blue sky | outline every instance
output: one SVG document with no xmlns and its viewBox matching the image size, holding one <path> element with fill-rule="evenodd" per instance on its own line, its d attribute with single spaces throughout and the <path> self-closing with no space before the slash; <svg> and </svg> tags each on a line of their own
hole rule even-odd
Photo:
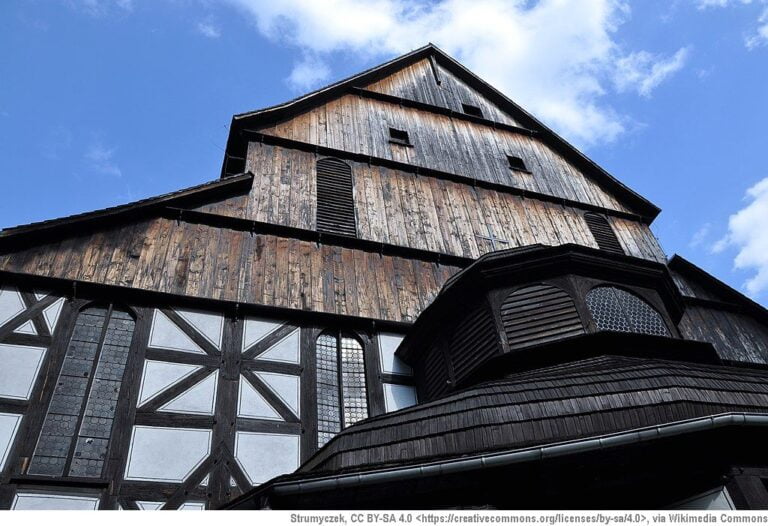
<svg viewBox="0 0 768 526">
<path fill-rule="evenodd" d="M 231 114 L 272 105 L 432 41 L 553 127 L 611 173 L 664 209 L 652 227 L 669 256 L 677 252 L 763 304 L 768 303 L 768 227 L 768 167 L 765 162 L 768 110 L 768 0 L 679 0 L 628 2 L 617 0 L 445 0 L 438 2 L 405 2 L 401 0 L 287 0 L 268 2 L 260 0 L 8 0 L 0 3 L 0 174 L 3 192 L 0 228 L 123 203 L 217 178 Z"/>
</svg>

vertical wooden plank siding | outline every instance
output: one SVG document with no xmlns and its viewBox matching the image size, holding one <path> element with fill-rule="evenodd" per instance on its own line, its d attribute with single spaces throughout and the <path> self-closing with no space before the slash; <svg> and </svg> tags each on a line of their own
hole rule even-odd
<svg viewBox="0 0 768 526">
<path fill-rule="evenodd" d="M 134 287 L 140 289 L 205 298 L 294 309 L 306 309 L 337 314 L 395 321 L 413 321 L 431 302 L 445 281 L 460 268 L 351 249 L 267 235 L 255 235 L 245 232 L 158 218 L 133 224 L 118 226 L 18 251 L 0 258 L 0 270 L 73 280 Z M 117 249 L 118 244 L 128 249 Z"/>
<path fill-rule="evenodd" d="M 405 162 L 418 166 L 439 170 L 622 211 L 630 211 L 613 196 L 573 166 L 561 156 L 536 139 L 510 131 L 352 95 L 346 95 L 275 125 L 262 127 L 260 131 L 272 135 L 346 151 Z M 413 148 L 389 143 L 388 127 L 408 131 Z M 522 158 L 533 174 L 511 170 L 508 165 L 507 154 Z M 312 128 L 312 122 L 322 118 L 328 125 L 316 131 Z"/>
<path fill-rule="evenodd" d="M 586 224 L 583 211 L 548 202 L 413 174 L 363 163 L 348 162 L 352 166 L 358 237 L 363 239 L 460 256 L 475 258 L 492 249 L 490 244 L 481 240 L 476 236 L 488 236 L 489 227 L 496 238 L 508 241 L 497 248 L 512 248 L 535 243 L 552 244 L 573 243 L 598 248 Z M 273 146 L 253 143 L 249 151 L 248 166 L 256 175 L 251 193 L 199 207 L 202 211 L 306 229 L 315 229 L 315 201 L 307 188 L 315 188 L 315 163 L 320 157 L 310 153 Z M 664 263 L 666 257 L 658 242 L 645 224 L 627 219 L 610 217 L 611 225 L 627 254 Z M 285 183 L 287 165 L 296 169 L 290 180 L 305 180 L 307 184 Z"/>
<path fill-rule="evenodd" d="M 514 119 L 443 67 L 438 64 L 438 73 L 442 82 L 438 85 L 435 79 L 428 59 L 423 59 L 367 86 L 366 89 L 453 110 L 459 112 L 463 111 L 462 104 L 469 104 L 480 108 L 484 118 L 498 122 L 513 125 L 519 125 Z"/>
</svg>

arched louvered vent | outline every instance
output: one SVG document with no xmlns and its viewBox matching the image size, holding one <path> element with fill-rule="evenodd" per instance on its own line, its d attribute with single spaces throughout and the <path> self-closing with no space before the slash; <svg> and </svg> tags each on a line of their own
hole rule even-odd
<svg viewBox="0 0 768 526">
<path fill-rule="evenodd" d="M 551 285 L 537 284 L 520 289 L 508 295 L 501 306 L 501 319 L 510 348 L 518 348 L 577 335 L 585 332 L 574 303 L 570 296 L 564 291 Z"/>
<path fill-rule="evenodd" d="M 346 163 L 337 159 L 327 158 L 318 161 L 316 166 L 317 178 L 316 182 L 317 192 L 317 209 L 316 222 L 318 231 L 357 237 L 353 193 L 352 173 L 350 166 Z"/>
<path fill-rule="evenodd" d="M 596 213 L 585 213 L 584 218 L 599 248 L 606 251 L 621 254 L 625 253 L 618 240 L 613 230 L 605 217 Z"/>
<path fill-rule="evenodd" d="M 586 295 L 586 302 L 598 329 L 608 331 L 614 331 L 669 336 L 669 331 L 661 315 L 652 307 L 643 300 L 631 293 L 615 287 L 602 286 L 593 289 Z"/>
</svg>

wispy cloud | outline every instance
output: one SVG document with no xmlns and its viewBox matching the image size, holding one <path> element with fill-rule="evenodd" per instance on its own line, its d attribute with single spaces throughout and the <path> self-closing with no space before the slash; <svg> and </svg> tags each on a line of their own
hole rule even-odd
<svg viewBox="0 0 768 526">
<path fill-rule="evenodd" d="M 328 80 L 331 74 L 329 67 L 321 60 L 306 56 L 303 60 L 294 65 L 290 75 L 287 80 L 289 84 L 294 90 L 301 91 L 306 91 Z"/>
<path fill-rule="evenodd" d="M 669 77 L 683 67 L 689 54 L 689 48 L 682 48 L 670 57 L 655 55 L 645 51 L 636 52 L 619 59 L 614 80 L 617 88 L 620 92 L 635 91 L 643 97 L 649 97 L 654 89 Z"/>
<path fill-rule="evenodd" d="M 697 0 L 697 5 L 700 10 L 704 10 L 710 8 L 722 8 L 738 6 L 753 5 L 757 6 L 762 5 L 763 7 L 757 19 L 757 23 L 744 38 L 744 42 L 746 47 L 751 50 L 759 47 L 768 45 L 768 0 Z"/>
<path fill-rule="evenodd" d="M 745 282 L 745 287 L 749 294 L 756 296 L 768 290 L 768 230 L 765 226 L 768 222 L 768 176 L 747 190 L 745 198 L 747 205 L 729 217 L 727 235 L 713 245 L 712 251 L 716 253 L 722 252 L 729 248 L 735 248 L 737 253 L 734 259 L 734 268 L 749 270 L 754 272 L 753 276 Z"/>
<path fill-rule="evenodd" d="M 210 21 L 204 21 L 197 24 L 197 31 L 204 36 L 208 38 L 216 39 L 221 36 L 221 31 L 219 27 Z"/>
<path fill-rule="evenodd" d="M 678 50 L 670 56 L 638 50 L 625 50 L 616 39 L 616 32 L 630 15 L 629 3 L 623 0 L 439 0 L 434 2 L 397 0 L 328 0 L 321 2 L 306 0 L 227 0 L 248 15 L 259 32 L 275 41 L 296 47 L 302 54 L 287 82 L 297 90 L 328 80 L 331 74 L 324 62 L 334 53 L 352 53 L 369 60 L 409 51 L 432 40 L 532 112 L 581 145 L 611 141 L 624 132 L 629 119 L 616 111 L 605 101 L 624 59 L 639 93 L 649 94 L 683 66 L 688 50 Z"/>
<path fill-rule="evenodd" d="M 688 245 L 691 248 L 697 248 L 702 245 L 708 240 L 711 230 L 711 223 L 708 222 L 703 225 L 694 233 L 689 242 Z"/>
<path fill-rule="evenodd" d="M 131 12 L 134 8 L 134 4 L 133 0 L 67 0 L 67 4 L 71 7 L 79 10 L 91 16 L 97 17 L 106 15 L 115 8 L 124 12 Z"/>
<path fill-rule="evenodd" d="M 84 158 L 89 168 L 93 171 L 99 174 L 120 178 L 123 175 L 121 170 L 114 160 L 115 148 L 108 148 L 98 142 L 90 144 L 84 155 Z"/>
</svg>

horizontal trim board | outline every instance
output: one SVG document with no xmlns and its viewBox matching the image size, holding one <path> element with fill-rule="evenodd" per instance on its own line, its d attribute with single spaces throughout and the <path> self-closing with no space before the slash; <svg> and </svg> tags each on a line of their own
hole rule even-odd
<svg viewBox="0 0 768 526">
<path fill-rule="evenodd" d="M 163 213 L 163 217 L 191 223 L 196 223 L 242 231 L 313 242 L 339 247 L 357 249 L 389 256 L 395 256 L 461 267 L 465 267 L 473 263 L 474 259 L 465 257 L 379 242 L 327 232 L 322 232 L 306 229 L 256 221 L 192 210 L 167 207 Z"/>
<path fill-rule="evenodd" d="M 127 304 L 133 307 L 141 307 L 154 308 L 161 305 L 171 305 L 177 308 L 184 308 L 206 310 L 220 313 L 227 317 L 241 319 L 247 316 L 257 316 L 272 317 L 295 324 L 324 325 L 332 326 L 342 324 L 347 327 L 363 330 L 380 330 L 403 333 L 408 331 L 413 326 L 412 322 L 387 320 L 344 315 L 328 312 L 311 311 L 214 299 L 203 297 L 189 296 L 129 287 L 23 273 L 0 270 L 0 281 L 7 284 L 33 286 L 41 290 L 47 290 L 70 299 L 82 298 Z M 150 348 L 149 352 L 158 352 Z"/>
<path fill-rule="evenodd" d="M 262 143 L 323 155 L 394 169 L 406 172 L 488 189 L 495 191 L 562 205 L 577 209 L 596 212 L 611 216 L 640 222 L 649 225 L 654 218 L 606 208 L 590 204 L 496 183 L 481 180 L 461 175 L 423 167 L 383 158 L 336 149 L 263 133 L 257 130 L 243 129 L 241 133 L 244 139 L 258 143 Z"/>
</svg>

